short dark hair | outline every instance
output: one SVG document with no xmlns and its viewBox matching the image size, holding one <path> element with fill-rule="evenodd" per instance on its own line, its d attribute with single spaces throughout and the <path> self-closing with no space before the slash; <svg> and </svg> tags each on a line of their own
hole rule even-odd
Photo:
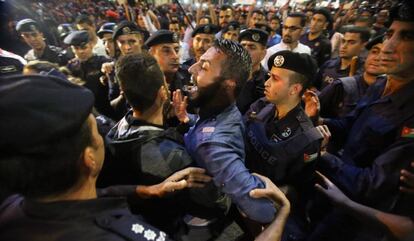
<svg viewBox="0 0 414 241">
<path fill-rule="evenodd" d="M 277 16 L 276 14 L 272 16 L 271 19 L 272 20 L 278 20 L 279 24 L 281 23 L 279 16 Z"/>
<path fill-rule="evenodd" d="M 199 20 L 203 19 L 203 18 L 208 19 L 210 25 L 211 23 L 212 25 L 212 18 L 208 15 L 203 15 L 202 17 L 201 16 Z"/>
<path fill-rule="evenodd" d="M 293 72 L 293 76 L 292 77 L 289 81 L 290 86 L 291 85 L 294 84 L 299 84 L 303 86 L 302 90 L 299 94 L 299 96 L 302 96 L 306 90 L 309 86 L 310 85 L 310 81 L 306 76 L 302 74 L 297 72 Z"/>
<path fill-rule="evenodd" d="M 409 22 L 414 22 L 414 4 L 412 0 L 403 0 L 395 3 L 395 5 L 391 7 L 390 14 L 390 21 L 391 23 L 396 20 L 398 21 Z"/>
<path fill-rule="evenodd" d="M 360 17 L 356 19 L 355 22 L 355 23 L 358 22 L 362 22 L 367 23 L 371 26 L 373 22 L 371 18 L 365 17 Z"/>
<path fill-rule="evenodd" d="M 5 184 L 7 189 L 21 194 L 28 198 L 40 198 L 64 193 L 74 186 L 79 182 L 83 172 L 82 167 L 82 153 L 87 146 L 91 146 L 92 142 L 92 129 L 87 119 L 83 124 L 78 132 L 70 136 L 63 136 L 58 140 L 44 144 L 40 147 L 34 147 L 30 153 L 12 153 L 2 154 L 0 158 L 0 175 L 1 183 Z"/>
<path fill-rule="evenodd" d="M 29 62 L 24 66 L 24 69 L 27 69 L 31 70 L 36 71 L 36 73 L 44 72 L 48 72 L 52 70 L 53 69 L 59 70 L 59 66 L 57 64 L 46 61 L 38 60 L 34 60 Z"/>
<path fill-rule="evenodd" d="M 242 47 L 242 45 L 236 42 L 230 40 L 224 39 L 216 39 L 213 46 L 218 49 L 226 55 L 226 59 L 224 62 L 223 60 L 220 76 L 226 79 L 234 79 L 236 82 L 235 95 L 237 96 L 247 80 L 251 72 L 252 65 L 252 61 L 250 56 L 246 49 Z"/>
<path fill-rule="evenodd" d="M 75 24 L 86 24 L 90 26 L 93 26 L 94 24 L 91 20 L 88 15 L 83 14 L 77 17 L 75 22 L 77 23 Z"/>
<path fill-rule="evenodd" d="M 291 13 L 287 16 L 289 17 L 296 18 L 300 18 L 300 24 L 303 28 L 306 24 L 306 15 L 302 14 L 304 13 L 295 12 L 293 13 Z"/>
<path fill-rule="evenodd" d="M 142 53 L 138 54 L 131 54 L 123 56 L 117 61 L 115 69 L 116 76 L 129 104 L 135 109 L 143 112 L 152 106 L 157 96 L 159 89 L 164 83 L 164 76 L 155 58 L 147 53 Z"/>
<path fill-rule="evenodd" d="M 370 39 L 371 35 L 370 29 L 366 27 L 353 26 L 353 25 L 345 28 L 344 34 L 348 32 L 351 33 L 358 33 L 362 42 L 366 42 Z"/>
<path fill-rule="evenodd" d="M 227 9 L 231 9 L 233 14 L 234 12 L 234 10 L 232 6 L 228 5 L 222 5 L 220 9 L 220 11 L 226 11 Z"/>
</svg>

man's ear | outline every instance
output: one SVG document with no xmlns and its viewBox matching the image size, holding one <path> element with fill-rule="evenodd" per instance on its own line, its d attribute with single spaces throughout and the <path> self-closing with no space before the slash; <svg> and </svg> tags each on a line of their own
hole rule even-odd
<svg viewBox="0 0 414 241">
<path fill-rule="evenodd" d="M 297 83 L 295 85 L 294 83 L 291 87 L 291 89 L 289 93 L 291 95 L 296 95 L 300 93 L 302 91 L 303 87 L 301 84 Z"/>
<path fill-rule="evenodd" d="M 88 146 L 89 147 L 86 147 L 83 153 L 83 163 L 91 176 L 95 176 L 94 177 L 98 175 L 100 170 L 99 169 L 99 165 L 96 160 L 95 157 L 94 151 L 92 147 Z"/>
</svg>

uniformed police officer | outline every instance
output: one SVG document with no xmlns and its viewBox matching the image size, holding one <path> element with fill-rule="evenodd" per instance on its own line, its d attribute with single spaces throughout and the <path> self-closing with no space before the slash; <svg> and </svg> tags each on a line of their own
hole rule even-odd
<svg viewBox="0 0 414 241">
<path fill-rule="evenodd" d="M 107 54 L 110 58 L 114 58 L 115 56 L 115 47 L 114 42 L 112 37 L 114 28 L 115 28 L 116 24 L 111 22 L 106 22 L 108 23 L 104 23 L 100 28 L 97 33 L 97 36 L 102 40 L 105 47 L 105 50 Z"/>
<path fill-rule="evenodd" d="M 349 76 L 351 71 L 351 64 L 353 57 L 357 57 L 361 54 L 364 49 L 365 44 L 367 43 L 370 37 L 369 29 L 355 26 L 351 26 L 346 28 L 344 35 L 341 41 L 340 49 L 339 53 L 339 57 L 331 59 L 325 62 L 320 68 L 314 84 L 317 89 L 321 90 L 325 87 L 330 84 L 335 80 L 339 78 Z M 357 60 L 355 68 L 356 69 L 355 73 L 351 73 L 351 75 L 362 72 L 364 59 L 363 60 L 360 56 Z"/>
<path fill-rule="evenodd" d="M 328 9 L 324 8 L 318 8 L 313 11 L 312 18 L 310 24 L 309 31 L 302 36 L 300 40 L 301 43 L 306 45 L 311 48 L 311 54 L 317 62 L 319 68 L 324 63 L 331 58 L 331 43 L 327 36 L 325 35 L 325 31 L 330 31 L 333 24 L 333 20 L 331 15 Z"/>
<path fill-rule="evenodd" d="M 169 89 L 171 93 L 176 90 L 179 89 L 183 91 L 187 89 L 186 86 L 190 85 L 191 77 L 189 73 L 188 74 L 188 69 L 184 69 L 179 63 L 180 56 L 179 55 L 180 48 L 179 43 L 179 36 L 175 33 L 168 30 L 159 30 L 152 35 L 144 44 L 149 48 L 149 53 L 154 56 L 164 74 Z"/>
<path fill-rule="evenodd" d="M 215 39 L 215 35 L 219 30 L 218 26 L 211 24 L 208 24 L 204 25 L 200 25 L 195 28 L 192 34 L 192 50 L 194 57 L 184 62 L 183 64 L 188 67 L 192 66 L 192 65 L 198 61 L 199 61 L 200 57 L 211 47 Z"/>
<path fill-rule="evenodd" d="M 240 28 L 240 24 L 236 21 L 231 21 L 221 30 L 222 34 L 222 38 L 234 41 L 239 41 Z"/>
<path fill-rule="evenodd" d="M 49 45 L 46 44 L 42 31 L 41 31 L 37 22 L 31 19 L 23 19 L 17 23 L 16 27 L 16 31 L 22 36 L 24 40 L 32 49 L 28 51 L 24 57 L 27 61 L 38 60 L 44 60 L 53 63 L 55 63 L 61 66 L 66 64 L 68 60 L 61 48 Z"/>
<path fill-rule="evenodd" d="M 85 82 L 84 86 L 91 90 L 95 96 L 95 107 L 98 112 L 110 118 L 117 119 L 114 111 L 110 104 L 108 96 L 108 86 L 101 83 L 99 78 L 104 74 L 100 71 L 103 63 L 109 62 L 110 60 L 103 56 L 98 56 L 93 54 L 93 44 L 90 40 L 89 35 L 87 31 L 72 31 L 64 40 L 65 44 L 70 45 L 76 57 L 68 62 L 67 68 L 71 71 L 73 76 L 80 78 Z"/>
<path fill-rule="evenodd" d="M 0 158 L 0 170 L 2 178 L 2 188 L 6 187 L 12 193 L 20 193 L 20 195 L 12 195 L 3 202 L 0 214 L 0 240 L 6 240 L 96 240 L 167 240 L 166 234 L 152 227 L 130 212 L 123 198 L 97 198 L 95 184 L 104 160 L 104 150 L 103 139 L 98 133 L 95 118 L 91 115 L 94 99 L 94 94 L 87 89 L 70 83 L 66 80 L 44 75 L 18 76 L 3 79 L 0 83 L 0 107 L 2 114 L 0 129 L 3 137 L 0 142 L 1 153 Z"/>
<path fill-rule="evenodd" d="M 237 99 L 237 106 L 242 114 L 246 112 L 252 103 L 264 96 L 264 83 L 267 78 L 267 73 L 261 65 L 260 62 L 264 57 L 266 53 L 266 46 L 268 37 L 268 33 L 262 30 L 258 29 L 247 29 L 240 33 L 239 41 L 244 48 L 248 51 L 250 56 L 252 60 L 252 72 L 251 76 L 242 89 Z"/>
</svg>

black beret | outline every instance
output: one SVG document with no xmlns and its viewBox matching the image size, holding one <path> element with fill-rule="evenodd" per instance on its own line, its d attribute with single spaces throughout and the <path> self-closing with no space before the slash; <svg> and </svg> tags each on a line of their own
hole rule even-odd
<svg viewBox="0 0 414 241">
<path fill-rule="evenodd" d="M 260 29 L 267 32 L 269 35 L 271 31 L 271 30 L 270 26 L 266 24 L 260 23 L 256 23 L 255 26 L 255 28 Z"/>
<path fill-rule="evenodd" d="M 74 31 L 69 34 L 64 40 L 64 43 L 68 45 L 77 46 L 83 46 L 89 42 L 89 35 L 87 31 L 81 30 L 83 31 Z"/>
<path fill-rule="evenodd" d="M 115 26 L 116 26 L 116 24 L 112 22 L 106 22 L 108 23 L 104 23 L 100 28 L 97 33 L 97 34 L 99 38 L 103 38 L 103 36 L 106 32 L 107 33 L 113 34 Z"/>
<path fill-rule="evenodd" d="M 64 24 L 60 24 L 57 29 L 60 39 L 62 39 L 62 40 L 74 30 L 71 24 L 67 23 L 62 23 Z"/>
<path fill-rule="evenodd" d="M 159 30 L 157 31 L 151 35 L 145 43 L 145 45 L 149 48 L 152 46 L 165 43 L 177 43 L 179 42 L 179 38 L 177 34 L 171 31 L 167 30 Z"/>
<path fill-rule="evenodd" d="M 19 32 L 30 32 L 39 31 L 40 33 L 40 29 L 38 23 L 32 19 L 22 19 L 24 20 L 20 20 L 16 25 L 16 31 Z"/>
<path fill-rule="evenodd" d="M 333 18 L 329 10 L 325 8 L 321 7 L 322 8 L 317 8 L 313 10 L 313 14 L 316 15 L 314 14 L 319 14 L 323 15 L 326 19 L 327 23 L 328 21 L 328 25 L 327 29 L 329 30 L 332 28 L 333 24 Z"/>
<path fill-rule="evenodd" d="M 28 153 L 41 150 L 51 142 L 55 141 L 77 132 L 88 117 L 91 112 L 94 102 L 94 96 L 92 92 L 85 88 L 71 83 L 67 80 L 53 76 L 37 75 L 16 75 L 11 77 L 5 78 L 0 81 L 0 112 L 2 116 L 0 119 L 0 133 L 2 133 L 2 138 L 0 138 L 0 149 L 9 151 L 15 154 L 22 153 Z"/>
<path fill-rule="evenodd" d="M 380 35 L 370 40 L 365 46 L 366 49 L 369 50 L 374 46 L 377 44 L 382 43 L 383 43 L 384 35 L 385 34 L 381 35 Z"/>
<path fill-rule="evenodd" d="M 296 53 L 288 50 L 285 50 L 274 53 L 269 59 L 268 62 L 268 66 L 269 72 L 272 68 L 272 67 L 288 69 L 295 72 L 299 73 L 305 76 L 309 81 L 313 81 L 316 74 L 317 66 L 316 62 L 310 55 L 306 54 Z"/>
<path fill-rule="evenodd" d="M 266 46 L 267 45 L 268 37 L 269 36 L 267 32 L 260 29 L 254 28 L 252 29 L 248 29 L 241 31 L 240 35 L 239 36 L 239 42 L 243 41 L 241 40 L 246 40 L 255 42 L 259 43 L 264 46 Z"/>
<path fill-rule="evenodd" d="M 200 25 L 195 28 L 192 34 L 192 37 L 194 37 L 198 34 L 215 34 L 219 31 L 219 27 L 217 25 L 211 24 L 206 24 L 204 25 Z"/>
<path fill-rule="evenodd" d="M 240 24 L 236 21 L 232 21 L 230 22 L 222 29 L 222 33 L 225 33 L 229 31 L 233 31 L 235 30 L 240 31 Z"/>
<path fill-rule="evenodd" d="M 116 40 L 119 36 L 129 34 L 135 34 L 137 33 L 142 35 L 143 37 L 144 35 L 144 33 L 142 29 L 135 24 L 131 22 L 127 21 L 123 21 L 117 25 L 114 29 L 113 37 L 113 40 Z"/>
</svg>

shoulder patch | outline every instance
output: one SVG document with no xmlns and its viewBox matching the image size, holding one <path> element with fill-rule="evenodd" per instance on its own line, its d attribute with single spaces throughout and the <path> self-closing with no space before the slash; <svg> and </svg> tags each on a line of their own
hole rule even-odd
<svg viewBox="0 0 414 241">
<path fill-rule="evenodd" d="M 410 138 L 414 138 L 414 128 L 410 128 L 406 126 L 404 127 L 403 128 L 401 132 L 401 137 Z"/>
</svg>

